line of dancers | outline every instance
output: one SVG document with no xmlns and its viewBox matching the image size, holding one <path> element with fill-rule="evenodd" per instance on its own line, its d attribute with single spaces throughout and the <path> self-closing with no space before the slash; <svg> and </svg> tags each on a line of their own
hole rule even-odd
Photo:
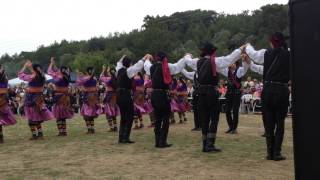
<svg viewBox="0 0 320 180">
<path fill-rule="evenodd" d="M 28 82 L 24 104 L 25 116 L 31 131 L 31 136 L 30 140 L 34 140 L 43 139 L 43 134 L 42 123 L 49 120 L 56 120 L 58 136 L 67 136 L 67 120 L 71 120 L 75 115 L 70 99 L 70 75 L 71 71 L 69 67 L 63 66 L 57 67 L 54 59 L 52 56 L 47 72 L 53 78 L 54 90 L 54 104 L 50 112 L 44 102 L 43 92 L 45 81 L 44 70 L 40 65 L 34 64 L 28 59 L 18 74 L 18 78 Z M 117 84 L 116 69 L 103 65 L 101 74 L 98 80 L 94 75 L 94 68 L 88 67 L 85 73 L 77 72 L 78 75 L 76 83 L 84 92 L 83 103 L 80 113 L 84 120 L 87 128 L 87 134 L 95 134 L 94 119 L 101 115 L 105 115 L 111 132 L 118 132 L 117 118 L 120 114 L 120 110 L 117 104 Z M 155 121 L 151 100 L 152 84 L 150 77 L 139 72 L 133 79 L 133 85 L 134 89 L 132 95 L 134 102 L 134 129 L 140 129 L 144 127 L 142 115 L 148 115 L 150 119 L 150 123 L 149 128 L 154 127 Z M 0 143 L 4 143 L 3 126 L 13 125 L 17 123 L 16 119 L 9 106 L 7 97 L 8 91 L 8 82 L 4 68 L 0 65 Z M 175 94 L 172 98 L 171 102 L 172 116 L 177 112 L 180 118 L 180 122 L 186 121 L 185 112 L 190 110 L 190 106 L 187 100 L 188 93 L 186 84 L 182 77 L 176 82 L 172 89 Z M 106 89 L 102 101 L 99 99 L 97 86 L 98 82 L 103 83 Z M 175 123 L 175 118 L 172 118 L 172 123 Z"/>
<path fill-rule="evenodd" d="M 153 55 L 147 54 L 134 64 L 130 57 L 124 56 L 117 62 L 115 69 L 104 66 L 99 79 L 94 76 L 95 68 L 88 67 L 85 73 L 77 72 L 78 76 L 76 83 L 84 92 L 84 100 L 80 113 L 85 121 L 88 134 L 95 134 L 94 121 L 100 114 L 105 114 L 112 131 L 118 131 L 116 118 L 120 113 L 119 144 L 126 144 L 135 143 L 130 138 L 132 126 L 136 129 L 144 127 L 142 116 L 148 113 L 150 117 L 151 124 L 154 128 L 156 148 L 166 148 L 173 145 L 167 142 L 170 121 L 175 124 L 172 113 L 178 112 L 180 123 L 187 121 L 185 114 L 191 107 L 187 100 L 187 86 L 182 78 L 174 79 L 173 76 L 181 73 L 194 81 L 194 109 L 195 129 L 202 128 L 202 151 L 208 153 L 221 151 L 216 145 L 218 123 L 220 111 L 219 94 L 218 89 L 219 73 L 229 78 L 228 92 L 226 96 L 227 100 L 226 117 L 229 127 L 226 133 L 237 134 L 241 88 L 241 79 L 250 67 L 250 69 L 263 75 L 264 87 L 262 94 L 263 118 L 266 134 L 268 160 L 282 160 L 286 158 L 280 154 L 284 131 L 284 124 L 289 98 L 288 82 L 290 78 L 289 73 L 289 61 L 290 55 L 283 34 L 276 31 L 270 38 L 271 49 L 256 51 L 250 44 L 246 44 L 236 49 L 230 54 L 226 56 L 216 57 L 216 47 L 211 43 L 205 43 L 200 47 L 200 58 L 193 58 L 192 54 L 187 54 L 174 63 L 170 63 L 167 55 L 161 51 Z M 42 93 L 45 80 L 44 72 L 41 66 L 28 60 L 18 74 L 19 78 L 28 82 L 24 107 L 25 113 L 32 133 L 31 140 L 43 139 L 42 123 L 56 118 L 59 136 L 67 136 L 67 119 L 71 119 L 74 115 L 70 103 L 69 87 L 70 77 L 70 69 L 62 66 L 58 69 L 52 57 L 48 72 L 54 79 L 55 90 L 53 109 L 51 113 L 45 106 Z M 16 121 L 6 102 L 8 82 L 3 68 L 0 67 L 0 117 L 1 137 L 0 142 L 3 142 L 2 126 L 13 125 Z M 106 85 L 107 92 L 102 106 L 100 102 L 97 88 L 98 80 Z M 195 72 L 189 72 L 184 69 L 190 67 Z M 250 61 L 252 60 L 263 65 L 256 65 Z M 242 59 L 242 67 L 236 62 Z"/>
</svg>

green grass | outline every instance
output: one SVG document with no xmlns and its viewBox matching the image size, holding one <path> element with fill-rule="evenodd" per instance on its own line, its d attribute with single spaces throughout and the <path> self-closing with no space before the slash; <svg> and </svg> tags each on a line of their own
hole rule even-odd
<svg viewBox="0 0 320 180">
<path fill-rule="evenodd" d="M 29 141 L 30 133 L 26 121 L 19 119 L 17 125 L 4 128 L 5 138 L 5 143 L 0 145 L 0 179 L 16 180 L 25 179 L 246 179 L 293 179 L 293 164 L 291 119 L 287 120 L 286 134 L 283 147 L 283 151 L 289 160 L 280 162 L 268 161 L 264 160 L 265 154 L 265 139 L 260 136 L 263 131 L 261 117 L 254 115 L 244 115 L 240 116 L 239 135 L 227 135 L 222 132 L 226 129 L 225 117 L 221 114 L 217 144 L 224 152 L 213 154 L 206 154 L 201 152 L 201 137 L 200 132 L 191 132 L 192 124 L 192 115 L 188 114 L 189 120 L 187 124 L 170 126 L 169 142 L 175 145 L 170 149 L 155 149 L 153 129 L 132 130 L 132 139 L 137 143 L 130 145 L 118 145 L 117 140 L 117 133 L 108 132 L 108 127 L 104 116 L 100 116 L 96 121 L 96 135 L 86 135 L 84 121 L 78 116 L 68 122 L 68 137 L 57 137 L 55 121 L 44 122 L 44 128 L 45 140 L 39 141 Z M 145 124 L 149 125 L 149 118 L 145 116 Z"/>
</svg>

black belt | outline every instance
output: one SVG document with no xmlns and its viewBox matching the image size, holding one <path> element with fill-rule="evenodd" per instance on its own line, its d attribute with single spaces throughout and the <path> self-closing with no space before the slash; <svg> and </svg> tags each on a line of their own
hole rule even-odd
<svg viewBox="0 0 320 180">
<path fill-rule="evenodd" d="M 153 89 L 153 91 L 170 91 L 167 89 Z"/>
<path fill-rule="evenodd" d="M 277 85 L 284 86 L 288 86 L 288 83 L 277 82 L 273 81 L 264 81 L 264 84 L 268 84 Z"/>
<path fill-rule="evenodd" d="M 119 91 L 132 91 L 132 89 L 120 88 L 116 89 Z"/>
<path fill-rule="evenodd" d="M 214 88 L 218 88 L 218 86 L 210 85 L 201 85 L 200 83 L 199 87 L 207 87 Z"/>
</svg>

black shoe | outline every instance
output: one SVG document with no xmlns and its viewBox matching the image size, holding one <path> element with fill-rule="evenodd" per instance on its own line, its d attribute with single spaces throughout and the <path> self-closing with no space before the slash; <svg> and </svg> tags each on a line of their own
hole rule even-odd
<svg viewBox="0 0 320 180">
<path fill-rule="evenodd" d="M 201 128 L 194 128 L 192 129 L 190 130 L 192 131 L 201 131 Z"/>
<path fill-rule="evenodd" d="M 207 147 L 203 149 L 202 152 L 211 153 L 215 153 L 220 152 L 223 150 L 213 147 Z"/>
<path fill-rule="evenodd" d="M 132 144 L 136 142 L 129 140 L 125 140 L 126 145 L 127 144 Z"/>
<path fill-rule="evenodd" d="M 269 155 L 265 157 L 267 158 L 265 159 L 270 160 L 274 160 L 273 156 Z"/>
<path fill-rule="evenodd" d="M 238 134 L 237 130 L 234 130 L 229 133 L 231 134 Z"/>
<path fill-rule="evenodd" d="M 170 144 L 166 143 L 161 146 L 164 148 L 168 148 L 172 146 L 172 144 Z"/>
<path fill-rule="evenodd" d="M 118 143 L 121 144 L 126 144 L 126 141 L 121 139 L 122 140 L 119 139 Z"/>
<path fill-rule="evenodd" d="M 273 158 L 274 161 L 281 161 L 286 159 L 286 157 L 281 155 L 282 154 L 277 154 L 279 155 L 275 155 Z"/>
<path fill-rule="evenodd" d="M 116 127 L 114 127 L 113 130 L 114 132 L 118 132 L 118 128 Z"/>
<path fill-rule="evenodd" d="M 166 143 L 161 145 L 160 145 L 156 148 L 168 148 L 172 146 L 172 144 L 168 144 Z"/>
<path fill-rule="evenodd" d="M 0 135 L 0 144 L 4 143 L 4 139 L 2 135 Z"/>
<path fill-rule="evenodd" d="M 266 137 L 266 133 L 265 133 L 260 136 L 262 137 Z"/>
<path fill-rule="evenodd" d="M 32 140 L 37 140 L 38 139 L 37 135 L 32 135 L 30 139 L 28 140 L 34 141 Z"/>
<path fill-rule="evenodd" d="M 226 133 L 228 134 L 232 132 L 232 129 L 230 129 L 225 132 Z"/>
</svg>

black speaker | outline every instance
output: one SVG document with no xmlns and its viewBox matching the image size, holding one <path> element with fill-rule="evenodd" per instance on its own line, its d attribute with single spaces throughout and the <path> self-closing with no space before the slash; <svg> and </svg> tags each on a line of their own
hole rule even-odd
<svg viewBox="0 0 320 180">
<path fill-rule="evenodd" d="M 291 70 L 292 76 L 293 119 L 294 158 L 295 164 L 295 176 L 297 180 L 316 180 L 320 179 L 320 86 L 320 0 L 291 0 L 289 3 L 290 29 Z"/>
</svg>

